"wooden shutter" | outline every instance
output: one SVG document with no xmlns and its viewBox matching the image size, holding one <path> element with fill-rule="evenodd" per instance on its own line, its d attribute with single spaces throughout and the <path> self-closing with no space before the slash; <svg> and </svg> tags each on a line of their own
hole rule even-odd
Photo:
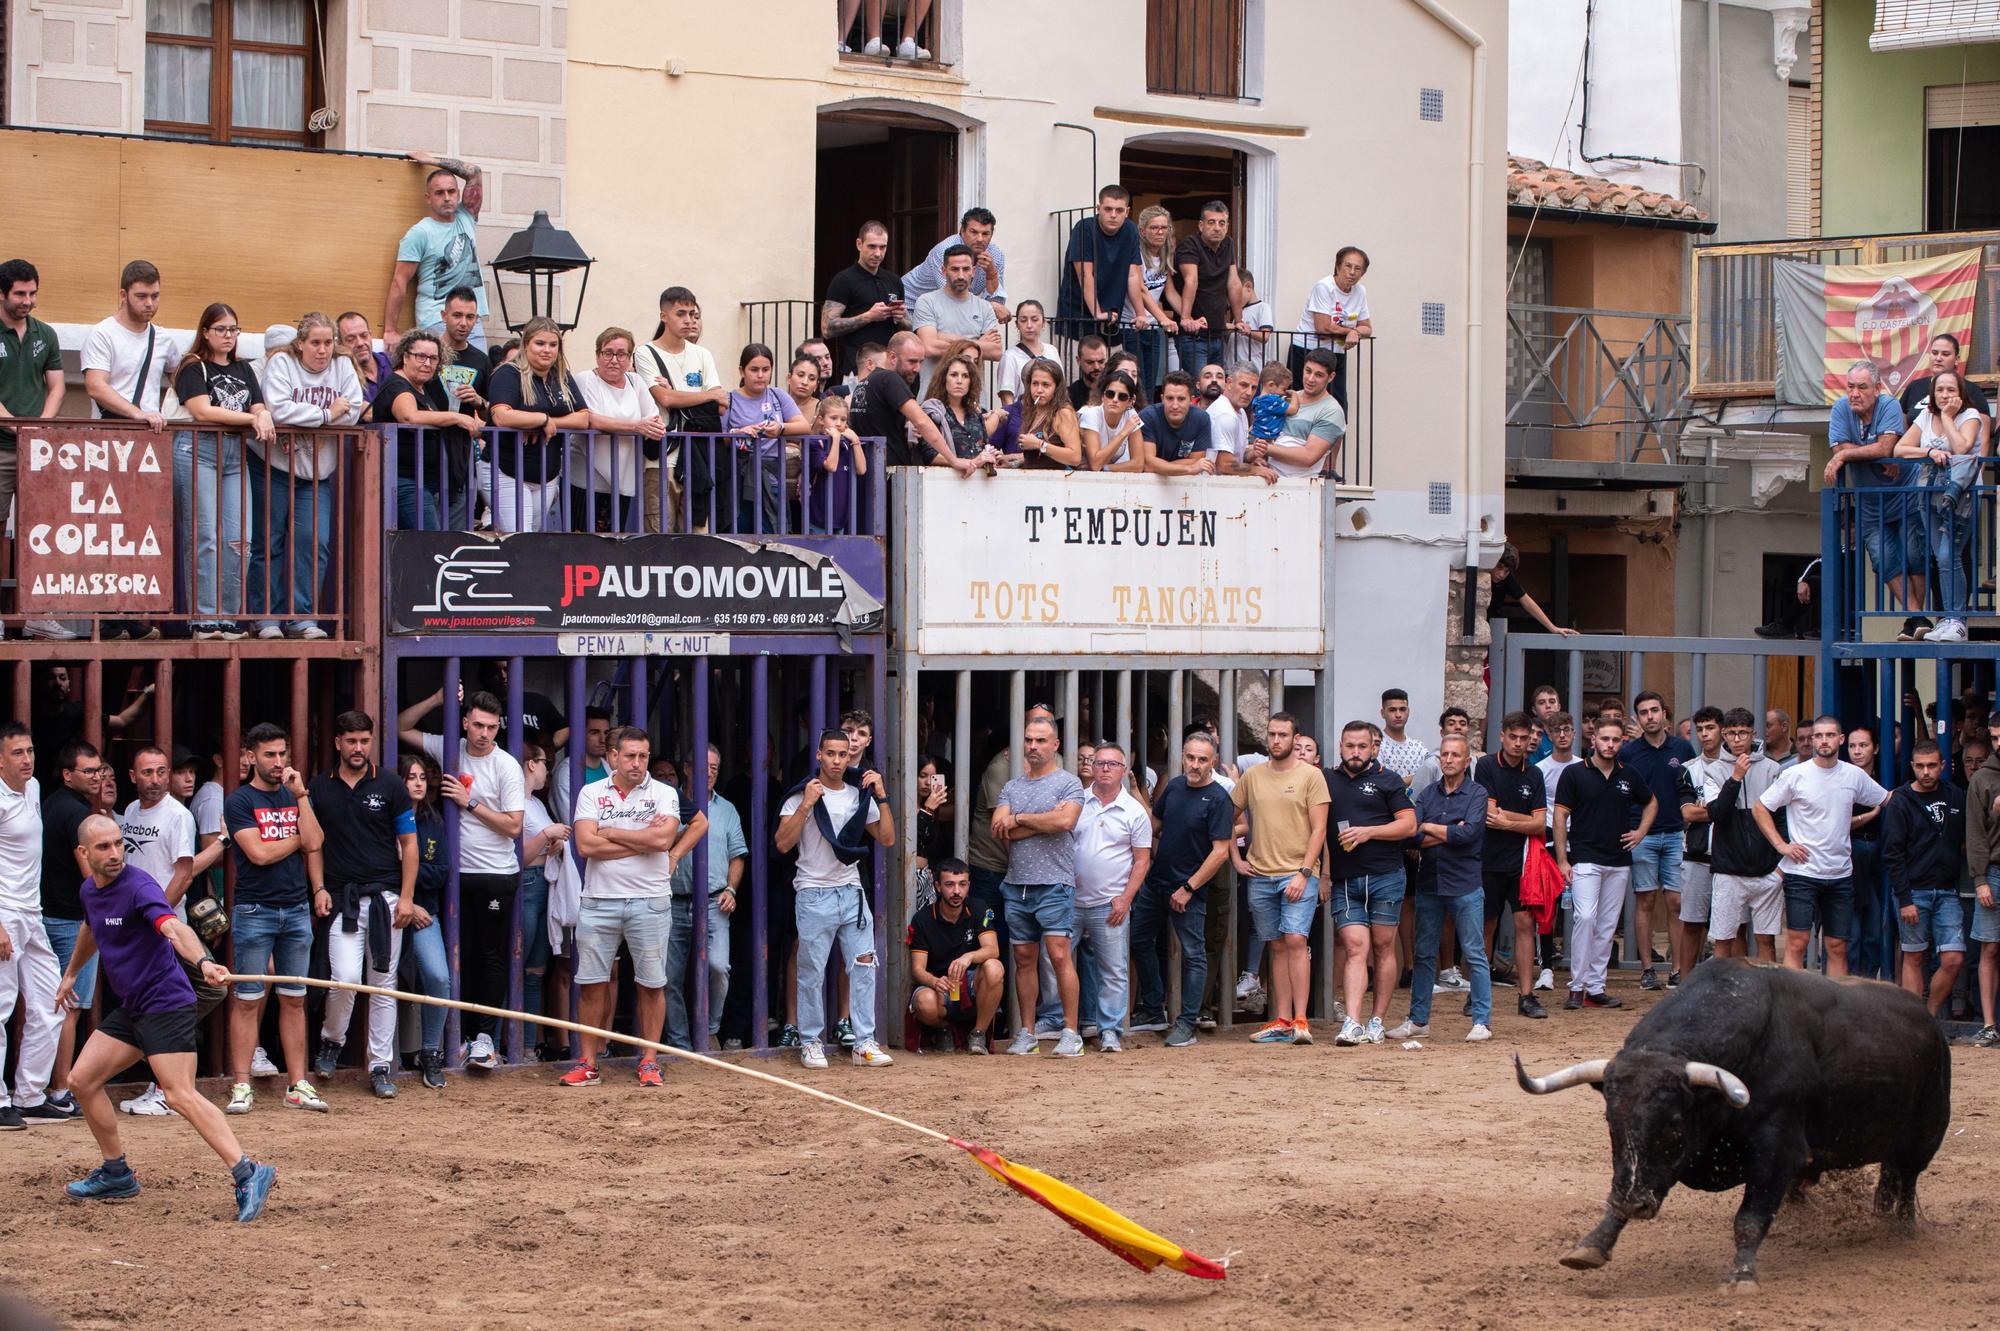
<svg viewBox="0 0 2000 1331">
<path fill-rule="evenodd" d="M 1965 128 L 2000 125 L 2000 83 L 1955 84 L 1927 87 L 1925 91 L 1925 121 L 1927 130 Z"/>
<path fill-rule="evenodd" d="M 1811 95 L 1809 89 L 1795 86 L 1789 89 L 1786 122 L 1786 233 L 1793 238 L 1813 235 L 1813 209 L 1811 143 Z"/>
</svg>

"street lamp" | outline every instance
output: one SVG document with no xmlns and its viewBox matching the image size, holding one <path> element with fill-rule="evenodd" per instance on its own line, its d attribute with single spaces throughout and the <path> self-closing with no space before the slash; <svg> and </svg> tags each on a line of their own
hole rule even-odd
<svg viewBox="0 0 2000 1331">
<path fill-rule="evenodd" d="M 496 275 L 510 274 L 525 277 L 530 303 L 528 318 L 545 317 L 555 320 L 564 333 L 577 328 L 588 279 L 588 271 L 594 262 L 568 232 L 553 226 L 546 211 L 537 209 L 529 226 L 510 237 L 490 265 L 495 272 L 503 322 L 511 331 L 520 332 L 528 319 L 515 319 L 507 309 L 506 285 Z M 556 282 L 558 275 L 582 268 L 584 277 L 576 292 L 571 318 L 565 322 L 557 315 Z"/>
</svg>

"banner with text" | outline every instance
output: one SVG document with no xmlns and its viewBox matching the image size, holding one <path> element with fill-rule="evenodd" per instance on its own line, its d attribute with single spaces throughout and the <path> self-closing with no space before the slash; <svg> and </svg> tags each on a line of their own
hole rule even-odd
<svg viewBox="0 0 2000 1331">
<path fill-rule="evenodd" d="M 1778 361 L 1776 397 L 1780 402 L 1813 406 L 1834 404 L 1844 391 L 1848 369 L 1859 359 L 1874 363 L 1884 389 L 1894 397 L 1913 378 L 1927 374 L 1925 354 L 1931 340 L 1942 333 L 1956 337 L 1969 364 L 1975 351 L 1970 344 L 1983 251 L 1972 249 L 1910 261 L 1870 265 L 1822 265 L 1780 260 L 1773 264 L 1773 286 L 1777 299 Z"/>
<path fill-rule="evenodd" d="M 498 539 L 464 532 L 392 531 L 387 538 L 390 625 L 395 633 L 680 631 L 685 632 L 880 631 L 882 603 L 826 553 L 781 541 L 752 542 L 707 535 L 610 536 L 554 532 L 524 533 Z"/>
<path fill-rule="evenodd" d="M 916 650 L 926 655 L 1055 653 L 1320 654 L 1324 651 L 1324 541 L 1320 481 L 1294 478 L 1273 487 L 1251 478 L 1180 478 L 1073 473 L 1056 485 L 1019 484 L 1012 477 L 963 479 L 944 468 L 909 469 L 921 534 L 904 586 L 917 589 L 911 619 Z"/>
<path fill-rule="evenodd" d="M 15 522 L 18 607 L 25 614 L 136 614 L 173 611 L 174 509 L 170 436 L 103 423 L 21 429 L 17 439 L 18 499 Z"/>
</svg>

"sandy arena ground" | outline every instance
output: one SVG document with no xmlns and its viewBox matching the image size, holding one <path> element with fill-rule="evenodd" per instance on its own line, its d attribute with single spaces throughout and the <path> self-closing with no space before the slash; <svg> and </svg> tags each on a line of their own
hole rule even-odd
<svg viewBox="0 0 2000 1331">
<path fill-rule="evenodd" d="M 1923 1221 L 1916 1241 L 1893 1240 L 1867 1213 L 1873 1174 L 1828 1180 L 1812 1206 L 1783 1212 L 1763 1250 L 1761 1296 L 1721 1296 L 1736 1194 L 1672 1193 L 1660 1219 L 1630 1226 L 1611 1266 L 1591 1274 L 1560 1269 L 1555 1257 L 1595 1221 L 1608 1184 L 1608 1137 L 1594 1092 L 1531 1099 L 1514 1086 L 1508 1057 L 1518 1048 L 1534 1071 L 1613 1051 L 1652 997 L 1625 984 L 1626 1011 L 1559 1013 L 1545 1023 L 1502 1017 L 1491 1045 L 1467 1046 L 1457 1000 L 1443 995 L 1428 1047 L 1336 1049 L 1326 1028 L 1312 1049 L 1256 1048 L 1243 1027 L 1182 1054 L 1139 1035 L 1124 1055 L 1080 1060 L 906 1056 L 883 1072 L 837 1064 L 813 1083 L 962 1135 L 1061 1177 L 1205 1256 L 1234 1255 L 1226 1283 L 1132 1270 L 948 1150 L 882 1124 L 711 1070 L 669 1066 L 666 1090 L 642 1092 L 621 1067 L 596 1089 L 559 1089 L 552 1068 L 454 1080 L 438 1095 L 407 1079 L 394 1103 L 377 1103 L 349 1076 L 331 1088 L 329 1116 L 285 1110 L 271 1082 L 254 1114 L 234 1121 L 248 1148 L 281 1171 L 269 1213 L 253 1227 L 235 1226 L 226 1178 L 193 1133 L 174 1120 L 121 1119 L 144 1195 L 117 1206 L 66 1204 L 60 1188 L 96 1161 L 85 1126 L 45 1126 L 0 1138 L 0 1279 L 77 1327 L 721 1326 L 1166 1327 L 1822 1327 L 1866 1320 L 1908 1328 L 1994 1327 L 2000 1282 L 1984 1271 L 2000 1204 L 1999 1056 L 1955 1048 L 1953 1126 L 1920 1191 Z M 795 1063 L 760 1065 L 796 1077 Z"/>
</svg>

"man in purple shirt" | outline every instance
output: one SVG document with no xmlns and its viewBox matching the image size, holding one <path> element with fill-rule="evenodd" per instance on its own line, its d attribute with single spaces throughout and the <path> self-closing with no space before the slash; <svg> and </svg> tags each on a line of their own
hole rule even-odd
<svg viewBox="0 0 2000 1331">
<path fill-rule="evenodd" d="M 231 1169 L 240 1223 L 260 1216 L 275 1180 L 275 1169 L 246 1157 L 221 1110 L 195 1089 L 197 995 L 181 962 L 198 967 L 204 984 L 221 987 L 229 971 L 209 957 L 197 935 L 176 917 L 157 881 L 125 863 L 123 833 L 112 818 L 94 814 L 79 825 L 77 859 L 85 875 L 80 889 L 86 924 L 56 995 L 59 1009 L 73 1005 L 75 977 L 91 953 L 101 951 L 103 969 L 121 1004 L 106 1016 L 76 1059 L 70 1083 L 104 1158 L 101 1166 L 65 1189 L 74 1200 L 120 1200 L 137 1196 L 141 1186 L 123 1156 L 116 1112 L 104 1089 L 107 1082 L 143 1056 L 172 1110 L 189 1121 Z"/>
</svg>

